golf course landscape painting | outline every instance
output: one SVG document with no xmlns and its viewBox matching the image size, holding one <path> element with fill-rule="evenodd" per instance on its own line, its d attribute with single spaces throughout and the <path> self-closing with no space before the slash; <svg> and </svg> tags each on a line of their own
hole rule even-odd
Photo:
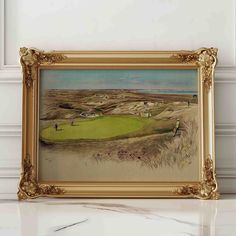
<svg viewBox="0 0 236 236">
<path fill-rule="evenodd" d="M 198 73 L 197 69 L 41 69 L 40 73 L 39 116 L 39 132 L 38 151 L 39 179 L 43 181 L 111 181 L 115 182 L 142 181 L 198 181 L 200 173 L 199 124 L 199 94 Z"/>
</svg>

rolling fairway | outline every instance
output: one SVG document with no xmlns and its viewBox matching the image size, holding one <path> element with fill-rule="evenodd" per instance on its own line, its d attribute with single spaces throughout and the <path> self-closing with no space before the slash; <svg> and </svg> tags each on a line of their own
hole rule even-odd
<svg viewBox="0 0 236 236">
<path fill-rule="evenodd" d="M 80 119 L 75 120 L 73 127 L 70 123 L 59 124 L 58 131 L 56 131 L 54 127 L 50 126 L 42 130 L 41 134 L 42 140 L 53 141 L 63 141 L 86 140 L 101 140 L 121 136 L 135 132 L 143 128 L 146 124 L 150 123 L 150 119 L 146 118 L 129 116 L 127 115 L 122 115 L 118 116 L 104 116 L 92 119 L 88 119 L 84 120 Z"/>
</svg>

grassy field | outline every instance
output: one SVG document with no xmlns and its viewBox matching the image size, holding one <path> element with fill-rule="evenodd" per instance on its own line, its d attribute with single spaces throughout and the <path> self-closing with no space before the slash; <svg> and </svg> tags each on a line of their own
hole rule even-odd
<svg viewBox="0 0 236 236">
<path fill-rule="evenodd" d="M 130 116 L 128 115 L 119 115 L 114 116 L 104 116 L 91 119 L 85 119 L 87 120 L 80 119 L 76 119 L 73 126 L 69 122 L 61 124 L 60 123 L 57 132 L 52 125 L 42 130 L 41 135 L 41 139 L 49 141 L 57 141 L 90 140 L 100 140 L 123 136 L 143 129 L 147 125 L 151 124 L 151 119 L 147 118 Z"/>
</svg>

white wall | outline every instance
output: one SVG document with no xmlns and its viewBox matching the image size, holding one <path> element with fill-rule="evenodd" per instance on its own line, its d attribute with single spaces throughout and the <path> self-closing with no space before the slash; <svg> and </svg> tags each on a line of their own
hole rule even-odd
<svg viewBox="0 0 236 236">
<path fill-rule="evenodd" d="M 0 52 L 0 158 L 0 198 L 16 198 L 17 184 L 19 179 L 21 152 L 21 97 L 22 79 L 19 65 L 18 51 L 20 46 L 35 47 L 47 50 L 147 50 L 196 49 L 203 46 L 209 47 L 213 46 L 219 48 L 219 62 L 216 74 L 216 91 L 215 95 L 216 105 L 216 142 L 217 174 L 222 192 L 236 192 L 236 102 L 236 69 L 235 58 L 236 54 L 235 39 L 235 0 L 223 1 L 217 0 L 118 0 L 32 0 L 0 0 L 0 41 L 1 45 Z"/>
</svg>

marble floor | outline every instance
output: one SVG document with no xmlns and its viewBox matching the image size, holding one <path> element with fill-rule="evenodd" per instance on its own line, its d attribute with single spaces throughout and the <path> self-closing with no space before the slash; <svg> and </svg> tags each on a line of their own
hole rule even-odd
<svg viewBox="0 0 236 236">
<path fill-rule="evenodd" d="M 21 202 L 10 200 L 0 200 L 0 236 L 88 236 L 155 236 L 170 236 L 174 235 L 179 236 L 199 236 L 211 236 L 215 235 L 226 236 L 236 236 L 236 195 L 224 195 L 218 201 L 184 200 L 152 199 L 148 200 L 134 199 L 67 199 L 42 199 L 26 202 Z"/>
</svg>

